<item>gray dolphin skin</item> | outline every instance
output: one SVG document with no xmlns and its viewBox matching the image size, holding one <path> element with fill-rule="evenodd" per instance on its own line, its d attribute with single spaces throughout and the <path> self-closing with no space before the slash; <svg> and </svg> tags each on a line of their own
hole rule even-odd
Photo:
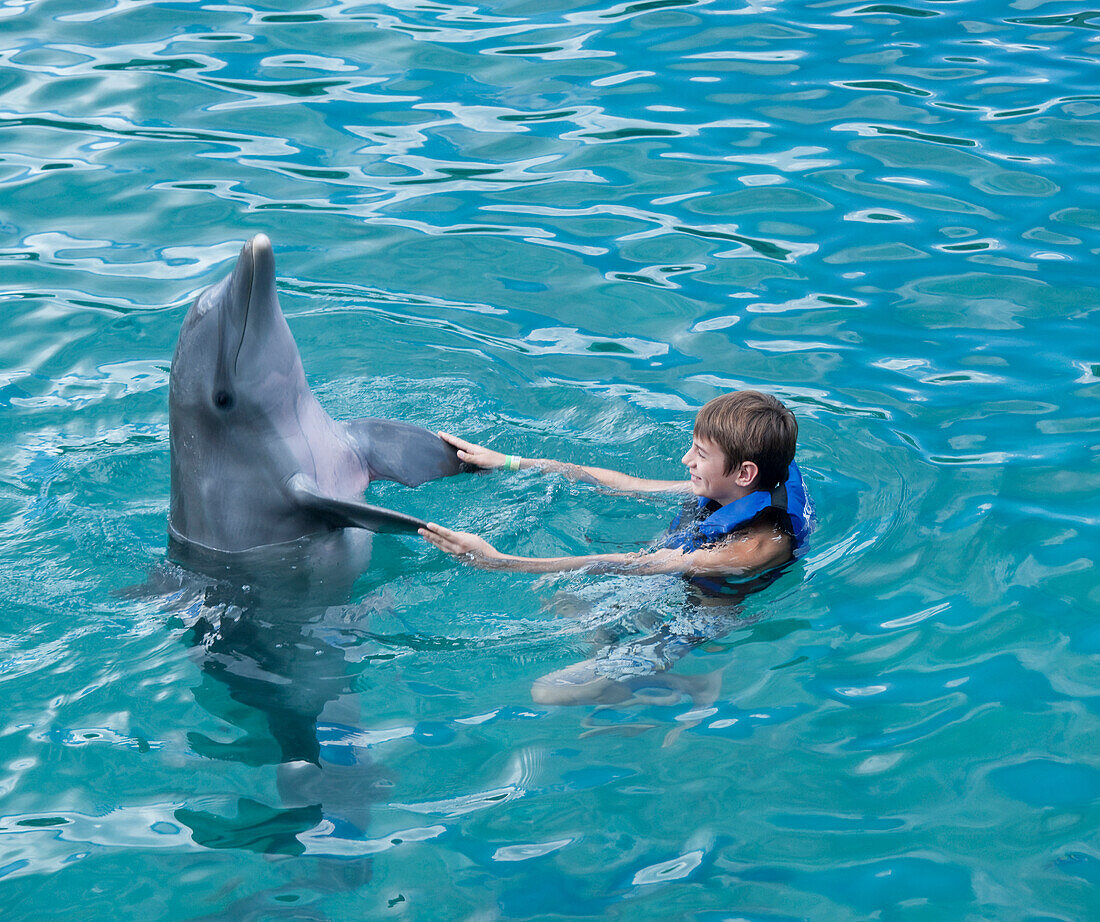
<svg viewBox="0 0 1100 922">
<path fill-rule="evenodd" d="M 361 502 L 362 494 L 372 479 L 390 479 L 412 486 L 463 470 L 454 450 L 430 430 L 381 418 L 337 422 L 323 409 L 307 385 L 299 353 L 276 296 L 274 256 L 270 240 L 262 233 L 244 245 L 231 276 L 199 295 L 183 322 L 172 364 L 169 394 L 171 481 L 169 533 L 173 543 L 194 553 L 232 556 L 342 529 L 411 533 L 423 523 L 413 517 Z"/>
</svg>

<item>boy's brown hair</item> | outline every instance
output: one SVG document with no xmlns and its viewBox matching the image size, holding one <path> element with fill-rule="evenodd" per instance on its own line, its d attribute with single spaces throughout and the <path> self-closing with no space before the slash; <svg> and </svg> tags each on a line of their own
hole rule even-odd
<svg viewBox="0 0 1100 922">
<path fill-rule="evenodd" d="M 699 412 L 694 423 L 694 435 L 711 441 L 721 449 L 726 459 L 726 474 L 730 473 L 745 460 L 757 464 L 759 472 L 754 488 L 760 490 L 771 490 L 787 479 L 789 466 L 794 458 L 798 432 L 798 424 L 792 412 L 773 396 L 751 390 L 722 394 L 711 400 Z"/>
</svg>

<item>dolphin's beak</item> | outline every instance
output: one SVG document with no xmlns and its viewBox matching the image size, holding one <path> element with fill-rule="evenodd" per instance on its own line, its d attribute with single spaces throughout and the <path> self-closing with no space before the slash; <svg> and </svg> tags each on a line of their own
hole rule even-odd
<svg viewBox="0 0 1100 922">
<path fill-rule="evenodd" d="M 273 248 L 270 239 L 263 233 L 257 235 L 246 245 L 245 249 L 251 248 L 252 274 L 252 298 L 260 297 L 267 304 L 277 304 L 277 298 L 275 286 L 275 268 Z"/>
<path fill-rule="evenodd" d="M 264 234 L 258 234 L 243 246 L 229 281 L 229 288 L 223 320 L 226 342 L 237 344 L 226 358 L 236 371 L 236 361 L 246 344 L 246 337 L 262 336 L 271 323 L 282 317 L 277 298 L 274 254 L 270 239 Z"/>
<path fill-rule="evenodd" d="M 242 248 L 230 278 L 225 303 L 227 313 L 232 312 L 232 316 L 227 318 L 236 326 L 243 327 L 247 313 L 252 291 L 254 262 L 253 257 L 253 242 L 248 240 Z"/>
</svg>

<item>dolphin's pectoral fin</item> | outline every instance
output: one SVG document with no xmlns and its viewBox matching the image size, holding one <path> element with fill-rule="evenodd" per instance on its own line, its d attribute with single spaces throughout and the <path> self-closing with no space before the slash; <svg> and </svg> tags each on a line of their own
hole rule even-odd
<svg viewBox="0 0 1100 922">
<path fill-rule="evenodd" d="M 430 480 L 452 475 L 468 470 L 458 459 L 456 451 L 433 432 L 415 425 L 381 418 L 363 418 L 345 423 L 361 458 L 368 467 L 372 478 L 392 480 L 413 487 Z"/>
<path fill-rule="evenodd" d="M 331 497 L 321 493 L 317 485 L 303 474 L 296 474 L 287 484 L 288 491 L 299 505 L 335 527 L 348 527 L 361 528 L 380 533 L 397 533 L 410 534 L 425 526 L 423 521 L 405 514 L 360 502 Z"/>
</svg>

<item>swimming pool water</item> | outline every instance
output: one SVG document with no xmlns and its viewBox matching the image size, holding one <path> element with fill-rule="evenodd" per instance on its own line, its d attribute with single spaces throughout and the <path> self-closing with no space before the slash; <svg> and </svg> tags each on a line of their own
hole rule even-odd
<svg viewBox="0 0 1100 922">
<path fill-rule="evenodd" d="M 1031 919 L 1083 920 L 1100 914 L 1100 628 L 1097 624 L 1100 169 L 1099 14 L 1060 0 L 908 0 L 904 3 L 665 0 L 597 4 L 393 2 L 229 3 L 134 0 L 0 1 L 0 478 L 0 909 L 6 919 L 230 918 Z M 616 707 L 536 707 L 530 682 L 683 607 L 675 578 L 504 575 L 463 567 L 414 539 L 382 537 L 346 606 L 261 609 L 256 638 L 196 647 L 188 598 L 122 591 L 163 571 L 168 493 L 167 377 L 178 326 L 195 294 L 227 272 L 242 241 L 261 231 L 275 242 L 281 299 L 314 391 L 336 418 L 380 414 L 458 432 L 505 449 L 673 478 L 698 406 L 721 391 L 754 386 L 793 407 L 820 525 L 805 559 L 745 606 L 730 632 L 692 651 L 655 687 Z M 373 484 L 367 500 L 482 533 L 508 552 L 541 554 L 634 549 L 655 537 L 676 510 L 666 500 L 619 497 L 528 473 L 450 479 L 417 490 Z M 318 749 L 324 781 L 278 768 L 283 740 Z"/>
</svg>

